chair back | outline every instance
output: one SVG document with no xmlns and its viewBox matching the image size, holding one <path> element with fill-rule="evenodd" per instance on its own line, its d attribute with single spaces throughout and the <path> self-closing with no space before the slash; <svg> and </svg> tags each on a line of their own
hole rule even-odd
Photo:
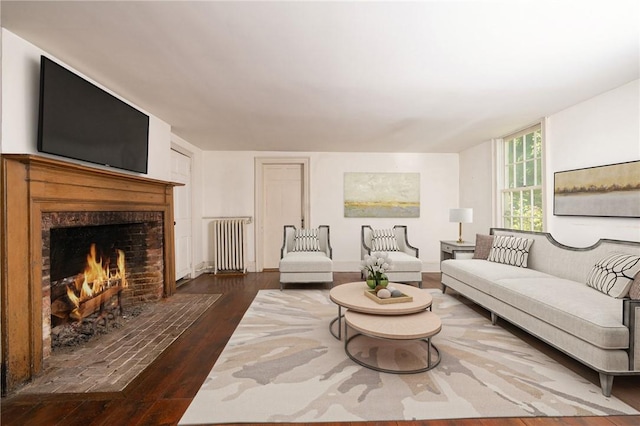
<svg viewBox="0 0 640 426">
<path fill-rule="evenodd" d="M 393 230 L 395 235 L 399 250 L 415 257 L 419 257 L 419 249 L 410 245 L 408 241 L 407 225 L 394 225 Z M 362 225 L 361 232 L 361 259 L 364 259 L 364 256 L 371 253 L 373 228 L 369 225 Z"/>
<path fill-rule="evenodd" d="M 330 242 L 330 229 L 328 225 L 320 225 L 318 228 L 318 236 L 320 251 L 324 252 L 330 258 L 332 258 L 332 248 Z M 295 240 L 296 227 L 292 225 L 285 225 L 284 228 L 283 245 L 281 249 L 281 259 L 288 253 L 293 251 Z"/>
</svg>

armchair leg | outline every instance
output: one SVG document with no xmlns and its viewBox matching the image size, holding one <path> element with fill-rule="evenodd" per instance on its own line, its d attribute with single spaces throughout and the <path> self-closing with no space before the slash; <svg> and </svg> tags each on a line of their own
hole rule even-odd
<svg viewBox="0 0 640 426">
<path fill-rule="evenodd" d="M 442 291 L 443 294 L 447 293 L 446 292 L 447 286 L 445 284 L 441 283 Z"/>
</svg>

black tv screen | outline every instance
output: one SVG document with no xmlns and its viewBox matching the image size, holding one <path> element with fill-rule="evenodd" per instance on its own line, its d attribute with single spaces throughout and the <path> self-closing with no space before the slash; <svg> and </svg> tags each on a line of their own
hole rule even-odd
<svg viewBox="0 0 640 426">
<path fill-rule="evenodd" d="M 145 114 L 42 55 L 41 60 L 39 121 L 38 132 L 38 151 L 141 173 L 147 173 L 149 117 Z"/>
</svg>

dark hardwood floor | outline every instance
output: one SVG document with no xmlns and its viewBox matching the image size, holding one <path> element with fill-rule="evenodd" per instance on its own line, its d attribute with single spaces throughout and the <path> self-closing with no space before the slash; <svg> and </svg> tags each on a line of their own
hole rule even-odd
<svg viewBox="0 0 640 426">
<path fill-rule="evenodd" d="M 221 298 L 147 369 L 122 392 L 112 393 L 26 395 L 9 396 L 1 400 L 1 425 L 8 425 L 176 425 L 214 364 L 259 289 L 279 289 L 278 272 L 249 273 L 244 276 L 222 276 L 204 275 L 181 286 L 178 292 L 194 294 L 222 294 Z M 377 422 L 369 424 L 388 426 L 399 424 L 411 426 L 480 425 L 486 426 L 505 425 L 531 426 L 548 425 L 640 425 L 640 416 L 616 416 L 612 417 L 515 418 L 390 422 Z M 598 378 L 596 373 L 505 322 L 499 321 L 501 325 L 593 383 L 597 383 Z M 640 376 L 627 376 L 614 379 L 613 394 L 640 411 Z M 335 284 L 359 280 L 359 273 L 335 273 Z M 424 287 L 439 287 L 439 274 L 424 274 Z M 484 315 L 489 316 L 487 312 L 475 305 L 471 305 Z M 348 425 L 352 423 L 334 423 L 333 426 Z"/>
</svg>

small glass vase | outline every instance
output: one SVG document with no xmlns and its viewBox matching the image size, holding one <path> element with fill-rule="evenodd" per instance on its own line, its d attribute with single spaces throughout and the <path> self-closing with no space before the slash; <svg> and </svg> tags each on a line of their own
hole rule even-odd
<svg viewBox="0 0 640 426">
<path fill-rule="evenodd" d="M 389 281 L 388 280 L 387 276 L 383 274 L 379 278 L 372 276 L 367 277 L 366 282 L 369 288 L 374 289 L 379 285 L 383 287 L 387 286 Z"/>
</svg>

